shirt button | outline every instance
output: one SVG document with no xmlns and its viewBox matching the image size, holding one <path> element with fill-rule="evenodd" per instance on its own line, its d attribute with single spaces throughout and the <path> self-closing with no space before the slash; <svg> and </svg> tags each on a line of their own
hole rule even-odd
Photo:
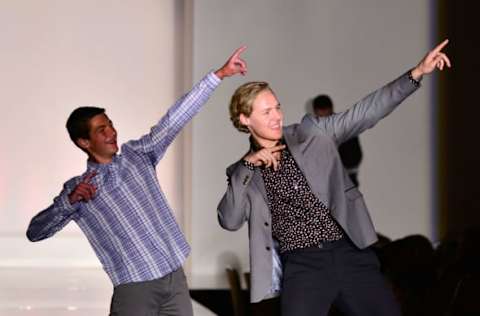
<svg viewBox="0 0 480 316">
<path fill-rule="evenodd" d="M 268 227 L 269 226 L 268 222 L 265 222 L 264 225 Z"/>
<path fill-rule="evenodd" d="M 267 251 L 270 251 L 271 248 L 268 246 L 266 248 Z"/>
</svg>

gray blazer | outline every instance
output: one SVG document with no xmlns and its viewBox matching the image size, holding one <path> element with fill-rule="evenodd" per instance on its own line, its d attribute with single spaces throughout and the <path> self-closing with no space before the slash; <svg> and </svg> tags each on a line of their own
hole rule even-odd
<svg viewBox="0 0 480 316">
<path fill-rule="evenodd" d="M 337 148 L 344 141 L 372 127 L 380 120 L 391 112 L 407 97 L 417 89 L 409 79 L 407 73 L 367 96 L 346 111 L 327 117 L 318 119 L 309 114 L 305 115 L 300 124 L 295 124 L 284 127 L 283 133 L 286 144 L 297 164 L 305 176 L 311 189 L 318 199 L 326 204 L 334 218 L 357 247 L 366 248 L 377 240 L 375 229 L 361 193 L 351 182 L 341 162 Z M 261 171 L 257 168 L 253 171 L 246 168 L 240 160 L 227 168 L 228 188 L 218 206 L 218 219 L 221 226 L 228 230 L 237 230 L 248 221 L 249 231 L 250 264 L 251 274 L 251 302 L 258 302 L 270 296 L 272 284 L 272 253 L 276 255 L 271 229 L 271 215 Z"/>
</svg>

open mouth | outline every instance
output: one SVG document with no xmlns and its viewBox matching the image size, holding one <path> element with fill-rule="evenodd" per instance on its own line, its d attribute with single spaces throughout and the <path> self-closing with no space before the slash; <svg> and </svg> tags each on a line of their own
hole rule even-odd
<svg viewBox="0 0 480 316">
<path fill-rule="evenodd" d="M 114 140 L 108 141 L 107 140 L 106 144 L 117 146 L 117 141 L 115 138 Z"/>
</svg>

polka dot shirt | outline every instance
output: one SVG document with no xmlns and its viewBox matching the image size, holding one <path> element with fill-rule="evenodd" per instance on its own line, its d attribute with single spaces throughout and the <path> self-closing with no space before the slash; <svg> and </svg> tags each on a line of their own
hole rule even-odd
<svg viewBox="0 0 480 316">
<path fill-rule="evenodd" d="M 306 178 L 298 167 L 296 163 L 288 149 L 284 149 L 281 154 L 281 158 L 279 167 L 276 171 L 271 167 L 262 169 L 262 174 L 267 194 L 270 209 L 272 216 L 272 235 L 279 241 L 280 247 L 280 252 L 290 251 L 296 249 L 318 246 L 322 241 L 334 241 L 343 238 L 343 231 L 333 218 L 328 208 L 313 193 L 307 182 Z"/>
</svg>

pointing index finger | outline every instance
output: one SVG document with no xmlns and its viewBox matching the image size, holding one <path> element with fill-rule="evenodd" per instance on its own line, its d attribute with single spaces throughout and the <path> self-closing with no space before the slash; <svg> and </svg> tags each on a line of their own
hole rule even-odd
<svg viewBox="0 0 480 316">
<path fill-rule="evenodd" d="M 236 58 L 240 57 L 238 56 L 245 51 L 247 47 L 248 46 L 244 45 L 242 46 L 236 50 L 235 51 L 232 56 L 232 57 Z"/>
<path fill-rule="evenodd" d="M 435 47 L 433 51 L 434 53 L 438 53 L 448 44 L 449 40 L 447 39 L 445 40 L 437 46 Z"/>
</svg>

